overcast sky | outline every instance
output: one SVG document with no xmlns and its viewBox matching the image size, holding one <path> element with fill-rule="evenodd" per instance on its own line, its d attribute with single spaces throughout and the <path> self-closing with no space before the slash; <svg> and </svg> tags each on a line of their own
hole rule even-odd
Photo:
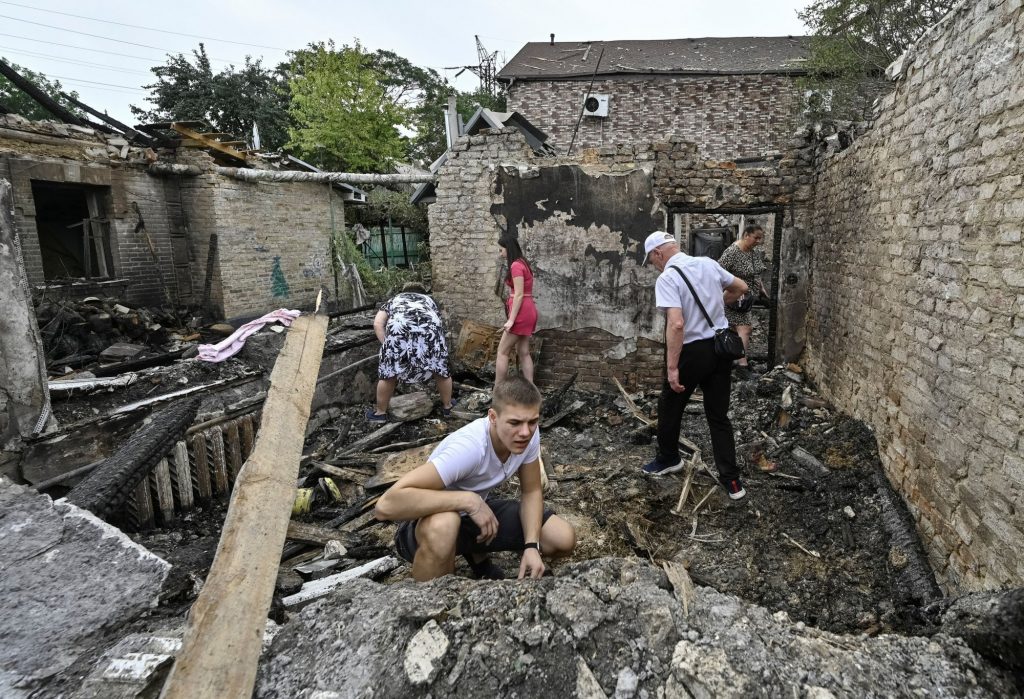
<svg viewBox="0 0 1024 699">
<path fill-rule="evenodd" d="M 558 41 L 685 38 L 711 36 L 775 36 L 807 33 L 795 13 L 811 0 L 637 0 L 630 2 L 599 0 L 520 0 L 516 2 L 471 2 L 384 0 L 317 2 L 310 0 L 178 0 L 174 2 L 147 2 L 119 0 L 0 0 L 0 56 L 60 80 L 66 89 L 77 91 L 84 102 L 130 124 L 136 123 L 127 105 L 145 105 L 146 91 L 140 87 L 152 81 L 148 68 L 164 63 L 167 53 L 188 53 L 203 41 L 217 71 L 229 63 L 242 64 L 246 55 L 262 58 L 271 67 L 286 58 L 286 51 L 329 38 L 340 44 L 359 40 L 367 49 L 390 49 L 419 65 L 434 68 L 463 90 L 476 87 L 476 78 L 466 72 L 458 80 L 448 67 L 477 64 L 474 35 L 478 35 L 488 51 L 499 51 L 499 61 L 510 59 L 527 41 L 546 41 L 553 31 Z"/>
</svg>

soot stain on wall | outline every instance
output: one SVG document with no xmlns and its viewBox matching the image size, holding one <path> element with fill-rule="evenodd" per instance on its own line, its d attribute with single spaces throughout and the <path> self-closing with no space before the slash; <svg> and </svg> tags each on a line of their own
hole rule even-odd
<svg viewBox="0 0 1024 699">
<path fill-rule="evenodd" d="M 518 239 L 520 226 L 533 228 L 561 214 L 569 214 L 563 223 L 585 230 L 593 226 L 604 226 L 620 235 L 621 251 L 599 251 L 588 245 L 584 255 L 593 258 L 596 264 L 606 260 L 616 271 L 616 276 L 621 273 L 623 259 L 632 256 L 638 265 L 642 262 L 642 241 L 650 232 L 664 228 L 662 217 L 653 215 L 654 197 L 650 176 L 640 170 L 621 175 L 593 175 L 572 164 L 534 169 L 526 176 L 510 167 L 498 171 L 495 193 L 503 195 L 504 203 L 492 205 L 492 215 L 503 216 L 507 223 L 507 232 Z"/>
</svg>

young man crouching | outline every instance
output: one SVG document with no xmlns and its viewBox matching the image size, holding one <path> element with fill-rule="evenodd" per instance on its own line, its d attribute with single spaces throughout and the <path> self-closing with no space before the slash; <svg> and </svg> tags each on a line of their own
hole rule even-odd
<svg viewBox="0 0 1024 699">
<path fill-rule="evenodd" d="M 401 521 L 395 540 L 399 555 L 413 564 L 412 575 L 421 582 L 454 572 L 456 553 L 465 556 L 477 577 L 499 579 L 504 577 L 500 568 L 489 561 L 488 553 L 496 551 L 523 551 L 518 577 L 540 578 L 546 569 L 540 555 L 566 556 L 575 548 L 575 531 L 570 524 L 544 508 L 541 480 L 539 419 L 542 396 L 536 386 L 520 377 L 511 377 L 494 388 L 488 416 L 473 421 L 444 439 L 432 453 L 428 461 L 399 479 L 379 500 L 374 513 L 379 520 Z M 522 500 L 487 499 L 488 491 L 518 473 Z"/>
</svg>

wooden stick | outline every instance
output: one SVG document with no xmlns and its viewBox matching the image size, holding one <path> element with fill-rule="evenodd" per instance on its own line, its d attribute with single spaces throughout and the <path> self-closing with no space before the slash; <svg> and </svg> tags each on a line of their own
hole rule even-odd
<svg viewBox="0 0 1024 699">
<path fill-rule="evenodd" d="M 806 548 L 786 533 L 782 532 L 782 536 L 784 537 L 799 549 L 808 555 L 820 559 L 821 555 L 817 552 Z"/>
<path fill-rule="evenodd" d="M 399 428 L 402 423 L 398 422 L 391 422 L 380 427 L 358 440 L 346 446 L 337 456 L 344 456 L 357 452 L 380 441 Z"/>
<path fill-rule="evenodd" d="M 693 477 L 695 472 L 695 464 L 692 459 L 688 466 L 684 482 L 679 499 L 675 508 L 671 509 L 671 513 L 681 516 L 684 514 L 683 509 L 688 499 L 692 484 Z"/>
<path fill-rule="evenodd" d="M 642 413 L 627 393 L 622 385 L 617 378 L 613 376 L 613 380 L 624 399 L 629 409 L 635 418 L 647 425 L 652 426 L 654 422 L 642 414 Z"/>
<path fill-rule="evenodd" d="M 162 699 L 193 699 L 197 697 L 247 698 L 252 696 L 263 632 L 293 504 L 304 434 L 325 342 L 327 316 L 302 316 L 293 323 L 273 370 L 263 418 L 253 451 L 238 475 L 215 558 L 200 595 L 193 606 L 180 653 L 161 695 Z"/>
<path fill-rule="evenodd" d="M 692 511 L 692 514 L 696 514 L 698 512 L 719 486 L 716 484 L 711 487 L 708 491 L 706 495 L 699 501 Z"/>
</svg>

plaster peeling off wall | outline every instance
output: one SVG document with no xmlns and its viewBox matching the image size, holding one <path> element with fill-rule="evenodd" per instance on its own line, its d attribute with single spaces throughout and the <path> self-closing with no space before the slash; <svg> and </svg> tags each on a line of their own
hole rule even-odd
<svg viewBox="0 0 1024 699">
<path fill-rule="evenodd" d="M 535 274 L 535 300 L 539 314 L 538 330 L 557 329 L 568 331 L 596 327 L 620 338 L 633 348 L 637 337 L 660 340 L 663 334 L 663 319 L 654 307 L 653 287 L 657 272 L 641 266 L 643 239 L 652 231 L 665 228 L 665 217 L 654 195 L 650 173 L 640 169 L 623 174 L 594 173 L 574 164 L 535 168 L 501 168 L 497 175 L 498 202 L 492 208 L 493 214 L 506 220 L 508 232 L 519 240 Z"/>
</svg>

